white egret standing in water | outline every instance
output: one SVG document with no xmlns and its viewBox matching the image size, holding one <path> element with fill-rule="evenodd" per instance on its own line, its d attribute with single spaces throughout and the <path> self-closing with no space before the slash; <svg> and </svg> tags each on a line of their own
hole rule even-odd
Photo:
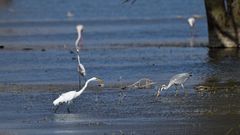
<svg viewBox="0 0 240 135">
<path fill-rule="evenodd" d="M 89 82 L 93 81 L 97 81 L 99 82 L 99 86 L 103 87 L 104 85 L 103 80 L 102 80 L 98 78 L 94 77 L 90 79 L 86 81 L 86 82 L 82 89 L 78 91 L 71 91 L 61 94 L 58 98 L 53 101 L 53 105 L 58 107 L 55 109 L 55 113 L 58 109 L 60 107 L 58 106 L 64 103 L 67 103 L 68 105 L 72 103 L 73 99 L 74 99 L 81 95 L 84 90 L 85 90 L 88 85 Z M 68 111 L 70 114 L 69 105 L 67 109 Z"/>
<path fill-rule="evenodd" d="M 78 57 L 78 65 L 77 69 L 79 74 L 79 90 L 81 86 L 81 75 L 84 79 L 85 81 L 86 72 L 85 67 L 84 67 L 82 63 L 81 65 L 79 53 L 77 57 Z"/>
<path fill-rule="evenodd" d="M 81 76 L 84 78 L 86 76 L 86 72 L 85 68 L 81 62 L 80 61 L 80 50 L 82 47 L 82 37 L 83 27 L 84 29 L 83 25 L 77 25 L 76 27 L 78 35 L 77 39 L 75 43 L 75 48 L 76 46 L 77 53 L 78 67 L 77 67 L 79 75 L 79 90 L 81 86 Z"/>
<path fill-rule="evenodd" d="M 80 25 L 80 24 L 76 26 L 78 36 L 76 42 L 75 40 L 75 45 L 77 52 L 78 53 L 79 53 L 81 48 L 82 48 L 82 39 L 83 27 L 84 29 L 83 25 Z"/>
<path fill-rule="evenodd" d="M 78 54 L 77 58 L 78 56 L 78 69 L 79 73 L 83 76 L 86 76 L 86 71 L 84 67 L 81 63 L 80 60 L 80 56 Z"/>
<path fill-rule="evenodd" d="M 190 27 L 191 35 L 193 38 L 194 34 L 194 29 L 195 23 L 196 21 L 194 17 L 190 17 L 189 19 L 188 17 L 188 23 Z"/>
<path fill-rule="evenodd" d="M 169 88 L 173 85 L 174 85 L 176 86 L 176 90 L 177 90 L 177 85 L 181 85 L 181 86 L 184 90 L 184 86 L 183 83 L 185 83 L 185 81 L 189 79 L 192 75 L 188 73 L 181 73 L 179 74 L 178 74 L 172 77 L 170 80 L 168 85 L 162 85 L 161 89 L 158 90 L 157 95 L 158 96 L 159 96 L 161 91 L 164 90 L 168 89 Z"/>
</svg>

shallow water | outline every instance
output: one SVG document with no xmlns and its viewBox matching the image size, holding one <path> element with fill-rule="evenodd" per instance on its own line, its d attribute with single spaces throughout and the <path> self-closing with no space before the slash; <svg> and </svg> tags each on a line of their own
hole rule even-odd
<svg viewBox="0 0 240 135">
<path fill-rule="evenodd" d="M 90 49 L 84 50 L 81 54 L 81 59 L 87 70 L 87 78 L 94 76 L 98 76 L 105 80 L 107 86 L 108 85 L 118 83 L 127 83 L 139 80 L 141 78 L 150 78 L 157 82 L 166 83 L 173 74 L 184 72 L 192 72 L 194 75 L 191 82 L 196 84 L 202 81 L 207 75 L 212 74 L 213 68 L 211 64 L 208 64 L 209 58 L 207 53 L 208 49 L 206 48 L 200 48 L 160 47 L 162 48 L 154 47 L 143 47 L 139 48 L 102 49 Z M 0 73 L 1 75 L 0 82 L 5 84 L 12 83 L 20 84 L 24 83 L 29 84 L 73 83 L 77 83 L 78 78 L 76 70 L 76 62 L 75 55 L 67 51 L 47 51 L 43 52 L 39 51 L 5 51 L 1 52 L 0 61 L 5 65 L 1 67 Z"/>
<path fill-rule="evenodd" d="M 59 0 L 44 0 L 42 1 L 23 0 L 19 1 L 12 1 L 7 7 L 0 10 L 0 43 L 9 47 L 12 46 L 29 46 L 33 47 L 40 46 L 61 46 L 66 45 L 69 47 L 73 47 L 76 36 L 75 26 L 79 23 L 85 25 L 84 44 L 86 48 L 91 47 L 108 46 L 112 44 L 158 44 L 171 41 L 172 42 L 187 42 L 191 39 L 189 27 L 187 23 L 187 18 L 193 15 L 197 15 L 200 17 L 197 21 L 196 27 L 195 29 L 196 41 L 205 42 L 207 41 L 207 25 L 205 17 L 204 4 L 202 0 L 195 1 L 187 0 L 181 1 L 177 0 L 165 1 L 161 0 L 139 1 L 133 5 L 127 4 L 122 4 L 120 0 L 108 0 L 103 2 L 99 0 L 84 0 L 80 1 L 76 0 L 67 1 Z M 67 12 L 71 11 L 75 15 L 71 17 L 67 17 Z"/>
<path fill-rule="evenodd" d="M 0 95 L 0 133 L 11 134 L 110 134 L 178 134 L 182 135 L 191 134 L 205 134 L 209 135 L 216 134 L 239 133 L 239 115 L 240 111 L 239 100 L 239 92 L 238 67 L 239 55 L 238 51 L 229 49 L 211 50 L 206 48 L 172 47 L 163 47 L 159 48 L 153 47 L 135 48 L 109 49 L 88 49 L 84 51 L 83 58 L 88 66 L 90 76 L 96 74 L 104 79 L 107 87 L 99 92 L 99 90 L 88 88 L 70 107 L 72 112 L 68 114 L 66 108 L 68 106 L 62 106 L 57 113 L 53 113 L 53 107 L 52 102 L 61 93 L 72 89 L 68 88 L 60 90 L 62 84 L 73 84 L 77 85 L 77 78 L 75 68 L 74 54 L 67 51 L 61 51 L 51 50 L 43 52 L 39 51 L 1 51 L 1 60 L 5 63 L 1 70 L 6 80 L 2 79 L 2 84 L 10 84 L 11 87 L 7 90 L 3 89 Z M 162 92 L 159 98 L 155 98 L 156 90 L 154 89 L 124 90 L 108 88 L 113 84 L 120 86 L 119 76 L 123 76 L 124 83 L 132 83 L 142 77 L 148 77 L 160 83 L 167 83 L 169 78 L 176 73 L 184 71 L 192 71 L 193 75 L 185 84 L 187 96 L 181 88 L 177 97 L 174 88 Z M 12 84 L 23 84 L 30 85 L 35 84 L 42 85 L 57 85 L 51 90 L 39 88 L 31 89 L 26 89 L 20 87 L 21 91 L 12 91 L 12 87 L 19 87 Z M 195 88 L 196 85 L 204 85 L 212 87 L 211 92 L 203 91 L 198 93 Z M 127 95 L 123 100 L 120 95 L 120 91 Z M 96 52 L 94 55 L 89 55 L 92 50 Z M 91 87 L 96 84 L 90 84 Z M 219 83 L 223 85 L 218 86 Z"/>
</svg>

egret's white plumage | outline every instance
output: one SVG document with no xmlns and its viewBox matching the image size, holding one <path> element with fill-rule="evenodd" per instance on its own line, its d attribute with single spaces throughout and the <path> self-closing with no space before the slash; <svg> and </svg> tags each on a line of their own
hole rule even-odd
<svg viewBox="0 0 240 135">
<path fill-rule="evenodd" d="M 195 26 L 195 23 L 196 21 L 194 17 L 190 17 L 189 19 L 188 17 L 188 23 L 191 28 Z"/>
<path fill-rule="evenodd" d="M 172 77 L 169 82 L 168 85 L 162 85 L 161 89 L 159 90 L 158 91 L 157 96 L 161 95 L 160 94 L 160 91 L 165 90 L 169 88 L 173 85 L 181 85 L 184 90 L 184 85 L 183 85 L 185 81 L 189 79 L 192 75 L 188 73 L 181 73 L 179 74 L 178 74 Z"/>
<path fill-rule="evenodd" d="M 79 52 L 81 48 L 82 35 L 83 29 L 84 28 L 82 24 L 81 26 L 80 24 L 76 26 L 77 31 L 78 35 L 77 40 L 75 42 L 75 46 L 78 53 L 79 53 Z"/>
<path fill-rule="evenodd" d="M 84 66 L 80 61 L 80 50 L 82 47 L 82 41 L 81 43 L 82 39 L 82 33 L 84 28 L 83 25 L 80 24 L 76 26 L 76 31 L 77 29 L 78 36 L 75 42 L 75 45 L 77 53 L 78 64 L 77 68 L 79 73 L 79 90 L 81 86 L 81 76 L 84 77 L 86 76 L 86 71 Z"/>
<path fill-rule="evenodd" d="M 80 60 L 80 56 L 78 54 L 77 58 L 78 56 L 78 70 L 79 74 L 83 76 L 84 78 L 86 76 L 86 72 L 85 68 L 83 64 L 81 64 Z"/>
<path fill-rule="evenodd" d="M 53 101 L 53 105 L 56 106 L 60 105 L 61 104 L 65 103 L 69 104 L 72 103 L 73 99 L 74 99 L 81 95 L 84 90 L 85 90 L 88 85 L 89 82 L 93 81 L 97 81 L 101 84 L 99 85 L 102 86 L 104 85 L 102 80 L 95 77 L 94 77 L 90 79 L 86 81 L 86 82 L 82 89 L 78 91 L 71 91 L 61 94 L 58 98 Z"/>
</svg>

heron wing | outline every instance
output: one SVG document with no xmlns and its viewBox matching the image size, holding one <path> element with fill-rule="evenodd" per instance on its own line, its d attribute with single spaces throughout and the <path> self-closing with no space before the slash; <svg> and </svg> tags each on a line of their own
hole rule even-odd
<svg viewBox="0 0 240 135">
<path fill-rule="evenodd" d="M 190 76 L 189 73 L 180 73 L 182 74 L 178 74 L 174 76 L 171 78 L 169 83 L 177 84 L 181 84 L 185 82 Z"/>
</svg>

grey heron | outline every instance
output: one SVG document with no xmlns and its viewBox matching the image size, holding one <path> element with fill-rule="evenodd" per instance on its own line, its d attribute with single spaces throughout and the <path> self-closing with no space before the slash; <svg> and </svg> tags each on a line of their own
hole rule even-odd
<svg viewBox="0 0 240 135">
<path fill-rule="evenodd" d="M 58 107 L 55 109 L 55 113 L 58 110 L 59 106 L 60 105 L 64 103 L 67 103 L 68 105 L 71 104 L 74 99 L 81 95 L 84 90 L 85 90 L 88 85 L 89 82 L 93 81 L 97 81 L 99 82 L 99 86 L 103 87 L 104 85 L 104 84 L 103 80 L 100 79 L 96 77 L 92 77 L 91 79 L 87 80 L 85 84 L 81 90 L 77 91 L 71 91 L 61 94 L 58 98 L 53 101 L 53 105 Z M 69 105 L 68 107 L 68 111 L 70 114 Z"/>
<path fill-rule="evenodd" d="M 187 79 L 188 80 L 192 75 L 189 73 L 181 73 L 179 74 L 178 74 L 172 77 L 169 82 L 168 85 L 162 85 L 161 89 L 158 89 L 157 96 L 157 97 L 159 96 L 161 91 L 164 90 L 168 89 L 169 88 L 173 85 L 175 85 L 177 89 L 177 85 L 181 85 L 181 86 L 184 90 L 184 85 L 183 85 Z"/>
</svg>

